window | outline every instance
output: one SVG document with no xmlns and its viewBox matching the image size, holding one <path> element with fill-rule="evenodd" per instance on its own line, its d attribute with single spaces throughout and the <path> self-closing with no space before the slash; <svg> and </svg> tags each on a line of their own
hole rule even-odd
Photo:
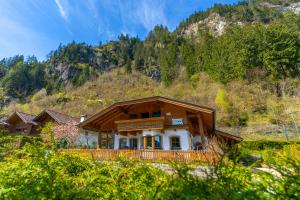
<svg viewBox="0 0 300 200">
<path fill-rule="evenodd" d="M 114 133 L 110 131 L 106 131 L 108 132 L 103 132 L 99 135 L 98 136 L 99 138 L 100 136 L 99 141 L 100 148 L 104 148 L 113 149 L 114 145 Z"/>
<path fill-rule="evenodd" d="M 162 145 L 161 136 L 157 135 L 155 136 L 145 136 L 144 139 L 144 148 L 147 149 L 162 149 Z"/>
<path fill-rule="evenodd" d="M 137 138 L 131 138 L 130 141 L 130 149 L 137 149 L 138 147 L 138 142 Z"/>
<path fill-rule="evenodd" d="M 130 114 L 130 119 L 137 119 L 138 118 L 137 114 Z"/>
<path fill-rule="evenodd" d="M 161 144 L 161 136 L 157 136 L 159 135 L 155 136 L 154 137 L 155 149 L 162 149 Z"/>
<path fill-rule="evenodd" d="M 119 141 L 119 149 L 126 149 L 127 147 L 127 138 L 120 138 Z"/>
<path fill-rule="evenodd" d="M 152 115 L 152 117 L 160 117 L 161 116 L 161 112 L 159 111 L 155 112 L 153 112 Z"/>
<path fill-rule="evenodd" d="M 141 113 L 141 118 L 149 118 L 149 112 L 144 112 L 146 113 Z"/>
<path fill-rule="evenodd" d="M 181 149 L 180 142 L 180 137 L 171 137 L 170 140 L 171 146 L 171 150 L 180 150 Z"/>
<path fill-rule="evenodd" d="M 147 149 L 151 149 L 152 147 L 152 136 L 146 136 L 145 139 L 145 148 Z"/>
</svg>

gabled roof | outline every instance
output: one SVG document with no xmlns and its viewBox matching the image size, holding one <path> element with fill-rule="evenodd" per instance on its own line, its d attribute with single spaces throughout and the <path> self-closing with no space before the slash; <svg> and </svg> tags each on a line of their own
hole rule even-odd
<svg viewBox="0 0 300 200">
<path fill-rule="evenodd" d="M 53 110 L 45 109 L 38 115 L 33 119 L 36 122 L 38 122 L 40 118 L 46 114 L 47 114 L 56 122 L 60 124 L 64 124 L 69 123 L 77 124 L 79 123 L 79 119 L 71 116 L 54 111 Z"/>
<path fill-rule="evenodd" d="M 17 111 L 15 112 L 10 116 L 9 115 L 8 119 L 5 121 L 9 123 L 9 122 L 13 117 L 18 116 L 24 123 L 28 123 L 36 125 L 36 124 L 33 120 L 35 117 L 35 115 L 33 115 L 26 113 Z"/>
<path fill-rule="evenodd" d="M 223 131 L 217 130 L 215 131 L 216 135 L 220 135 L 219 136 L 227 138 L 237 142 L 241 142 L 243 139 L 244 138 L 228 133 Z"/>
<path fill-rule="evenodd" d="M 215 112 L 215 110 L 214 109 L 189 103 L 176 100 L 164 97 L 158 96 L 154 96 L 152 97 L 145 98 L 139 99 L 126 101 L 120 102 L 115 103 L 103 110 L 90 117 L 84 121 L 79 124 L 80 127 L 82 127 L 89 123 L 90 122 L 100 117 L 105 114 L 106 114 L 115 109 L 119 107 L 125 106 L 129 106 L 131 105 L 145 103 L 158 101 L 156 102 L 162 102 L 171 104 L 183 107 L 189 109 L 201 112 L 209 113 L 210 114 L 214 114 Z"/>
</svg>

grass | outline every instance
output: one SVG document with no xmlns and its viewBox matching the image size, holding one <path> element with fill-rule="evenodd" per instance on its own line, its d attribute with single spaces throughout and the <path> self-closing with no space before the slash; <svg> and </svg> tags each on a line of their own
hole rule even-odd
<svg viewBox="0 0 300 200">
<path fill-rule="evenodd" d="M 266 126 L 273 123 L 280 124 L 300 122 L 300 112 L 296 112 L 300 107 L 300 102 L 299 85 L 288 87 L 286 93 L 290 92 L 294 96 L 285 95 L 278 99 L 271 91 L 264 88 L 269 86 L 262 82 L 261 84 L 254 83 L 250 84 L 245 81 L 236 81 L 223 85 L 212 80 L 204 74 L 199 74 L 197 79 L 188 81 L 184 75 L 180 75 L 171 86 L 167 87 L 160 83 L 148 77 L 137 72 L 130 74 L 125 73 L 122 69 L 118 69 L 110 72 L 102 73 L 99 77 L 89 81 L 82 86 L 78 87 L 67 86 L 65 90 L 49 95 L 47 95 L 44 89 L 36 93 L 26 102 L 13 102 L 4 108 L 3 114 L 7 114 L 11 113 L 15 110 L 22 110 L 26 112 L 37 114 L 44 108 L 51 108 L 55 110 L 75 116 L 82 114 L 93 114 L 114 103 L 120 101 L 152 96 L 159 95 L 210 107 L 217 108 L 217 118 L 218 126 L 235 126 L 239 125 L 245 121 L 250 127 L 261 126 Z M 288 79 L 286 82 L 281 84 L 288 84 Z"/>
</svg>

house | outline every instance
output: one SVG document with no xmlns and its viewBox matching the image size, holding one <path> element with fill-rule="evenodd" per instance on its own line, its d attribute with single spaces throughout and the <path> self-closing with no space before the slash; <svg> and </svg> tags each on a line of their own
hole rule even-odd
<svg viewBox="0 0 300 200">
<path fill-rule="evenodd" d="M 5 124 L 6 122 L 6 126 L 5 128 L 14 133 L 21 133 L 30 135 L 34 135 L 38 134 L 37 125 L 37 123 L 32 120 L 36 117 L 33 115 L 22 112 L 16 111 L 6 119 Z"/>
<path fill-rule="evenodd" d="M 216 113 L 214 109 L 189 103 L 163 97 L 157 96 L 146 98 L 133 100 L 116 103 L 88 118 L 79 124 L 81 135 L 91 136 L 93 142 L 96 142 L 98 148 L 111 149 L 147 149 L 170 150 L 205 150 L 214 139 L 225 142 L 229 144 L 240 142 L 242 138 L 223 132 L 217 130 L 215 121 Z"/>
<path fill-rule="evenodd" d="M 51 122 L 52 122 L 58 125 L 69 124 L 77 125 L 79 123 L 79 119 L 68 115 L 57 112 L 52 110 L 46 109 L 44 109 L 41 113 L 36 116 L 33 120 L 35 122 L 41 127 L 44 127 L 46 123 Z"/>
<path fill-rule="evenodd" d="M 52 122 L 58 125 L 69 124 L 76 125 L 79 123 L 79 119 L 71 116 L 54 111 L 53 110 L 45 109 L 39 114 L 37 116 L 17 111 L 15 112 L 7 118 L 2 118 L 0 122 L 1 127 L 8 130 L 9 132 L 16 133 L 21 133 L 35 135 L 40 133 L 40 129 L 45 126 L 46 123 L 51 122 Z"/>
</svg>

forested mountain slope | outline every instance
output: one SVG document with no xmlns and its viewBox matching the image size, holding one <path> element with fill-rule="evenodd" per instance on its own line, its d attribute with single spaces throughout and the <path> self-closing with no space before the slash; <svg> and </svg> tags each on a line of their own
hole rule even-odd
<svg viewBox="0 0 300 200">
<path fill-rule="evenodd" d="M 241 2 L 235 5 L 217 5 L 203 12 L 197 12 L 181 23 L 175 31 L 171 32 L 165 27 L 157 25 L 144 40 L 126 35 L 120 35 L 118 40 L 94 46 L 75 42 L 65 45 L 60 45 L 57 50 L 50 52 L 47 59 L 41 63 L 34 57 L 26 58 L 19 56 L 4 59 L 0 62 L 1 96 L 1 103 L 4 115 L 15 109 L 22 109 L 26 111 L 35 113 L 46 107 L 50 107 L 72 114 L 92 113 L 116 101 L 154 95 L 162 95 L 171 97 L 217 108 L 220 114 L 218 122 L 222 125 L 230 126 L 249 125 L 257 123 L 289 123 L 284 114 L 295 111 L 299 108 L 300 46 L 300 18 L 299 11 L 300 5 L 297 1 L 289 0 L 274 0 L 270 1 L 257 0 Z"/>
</svg>

